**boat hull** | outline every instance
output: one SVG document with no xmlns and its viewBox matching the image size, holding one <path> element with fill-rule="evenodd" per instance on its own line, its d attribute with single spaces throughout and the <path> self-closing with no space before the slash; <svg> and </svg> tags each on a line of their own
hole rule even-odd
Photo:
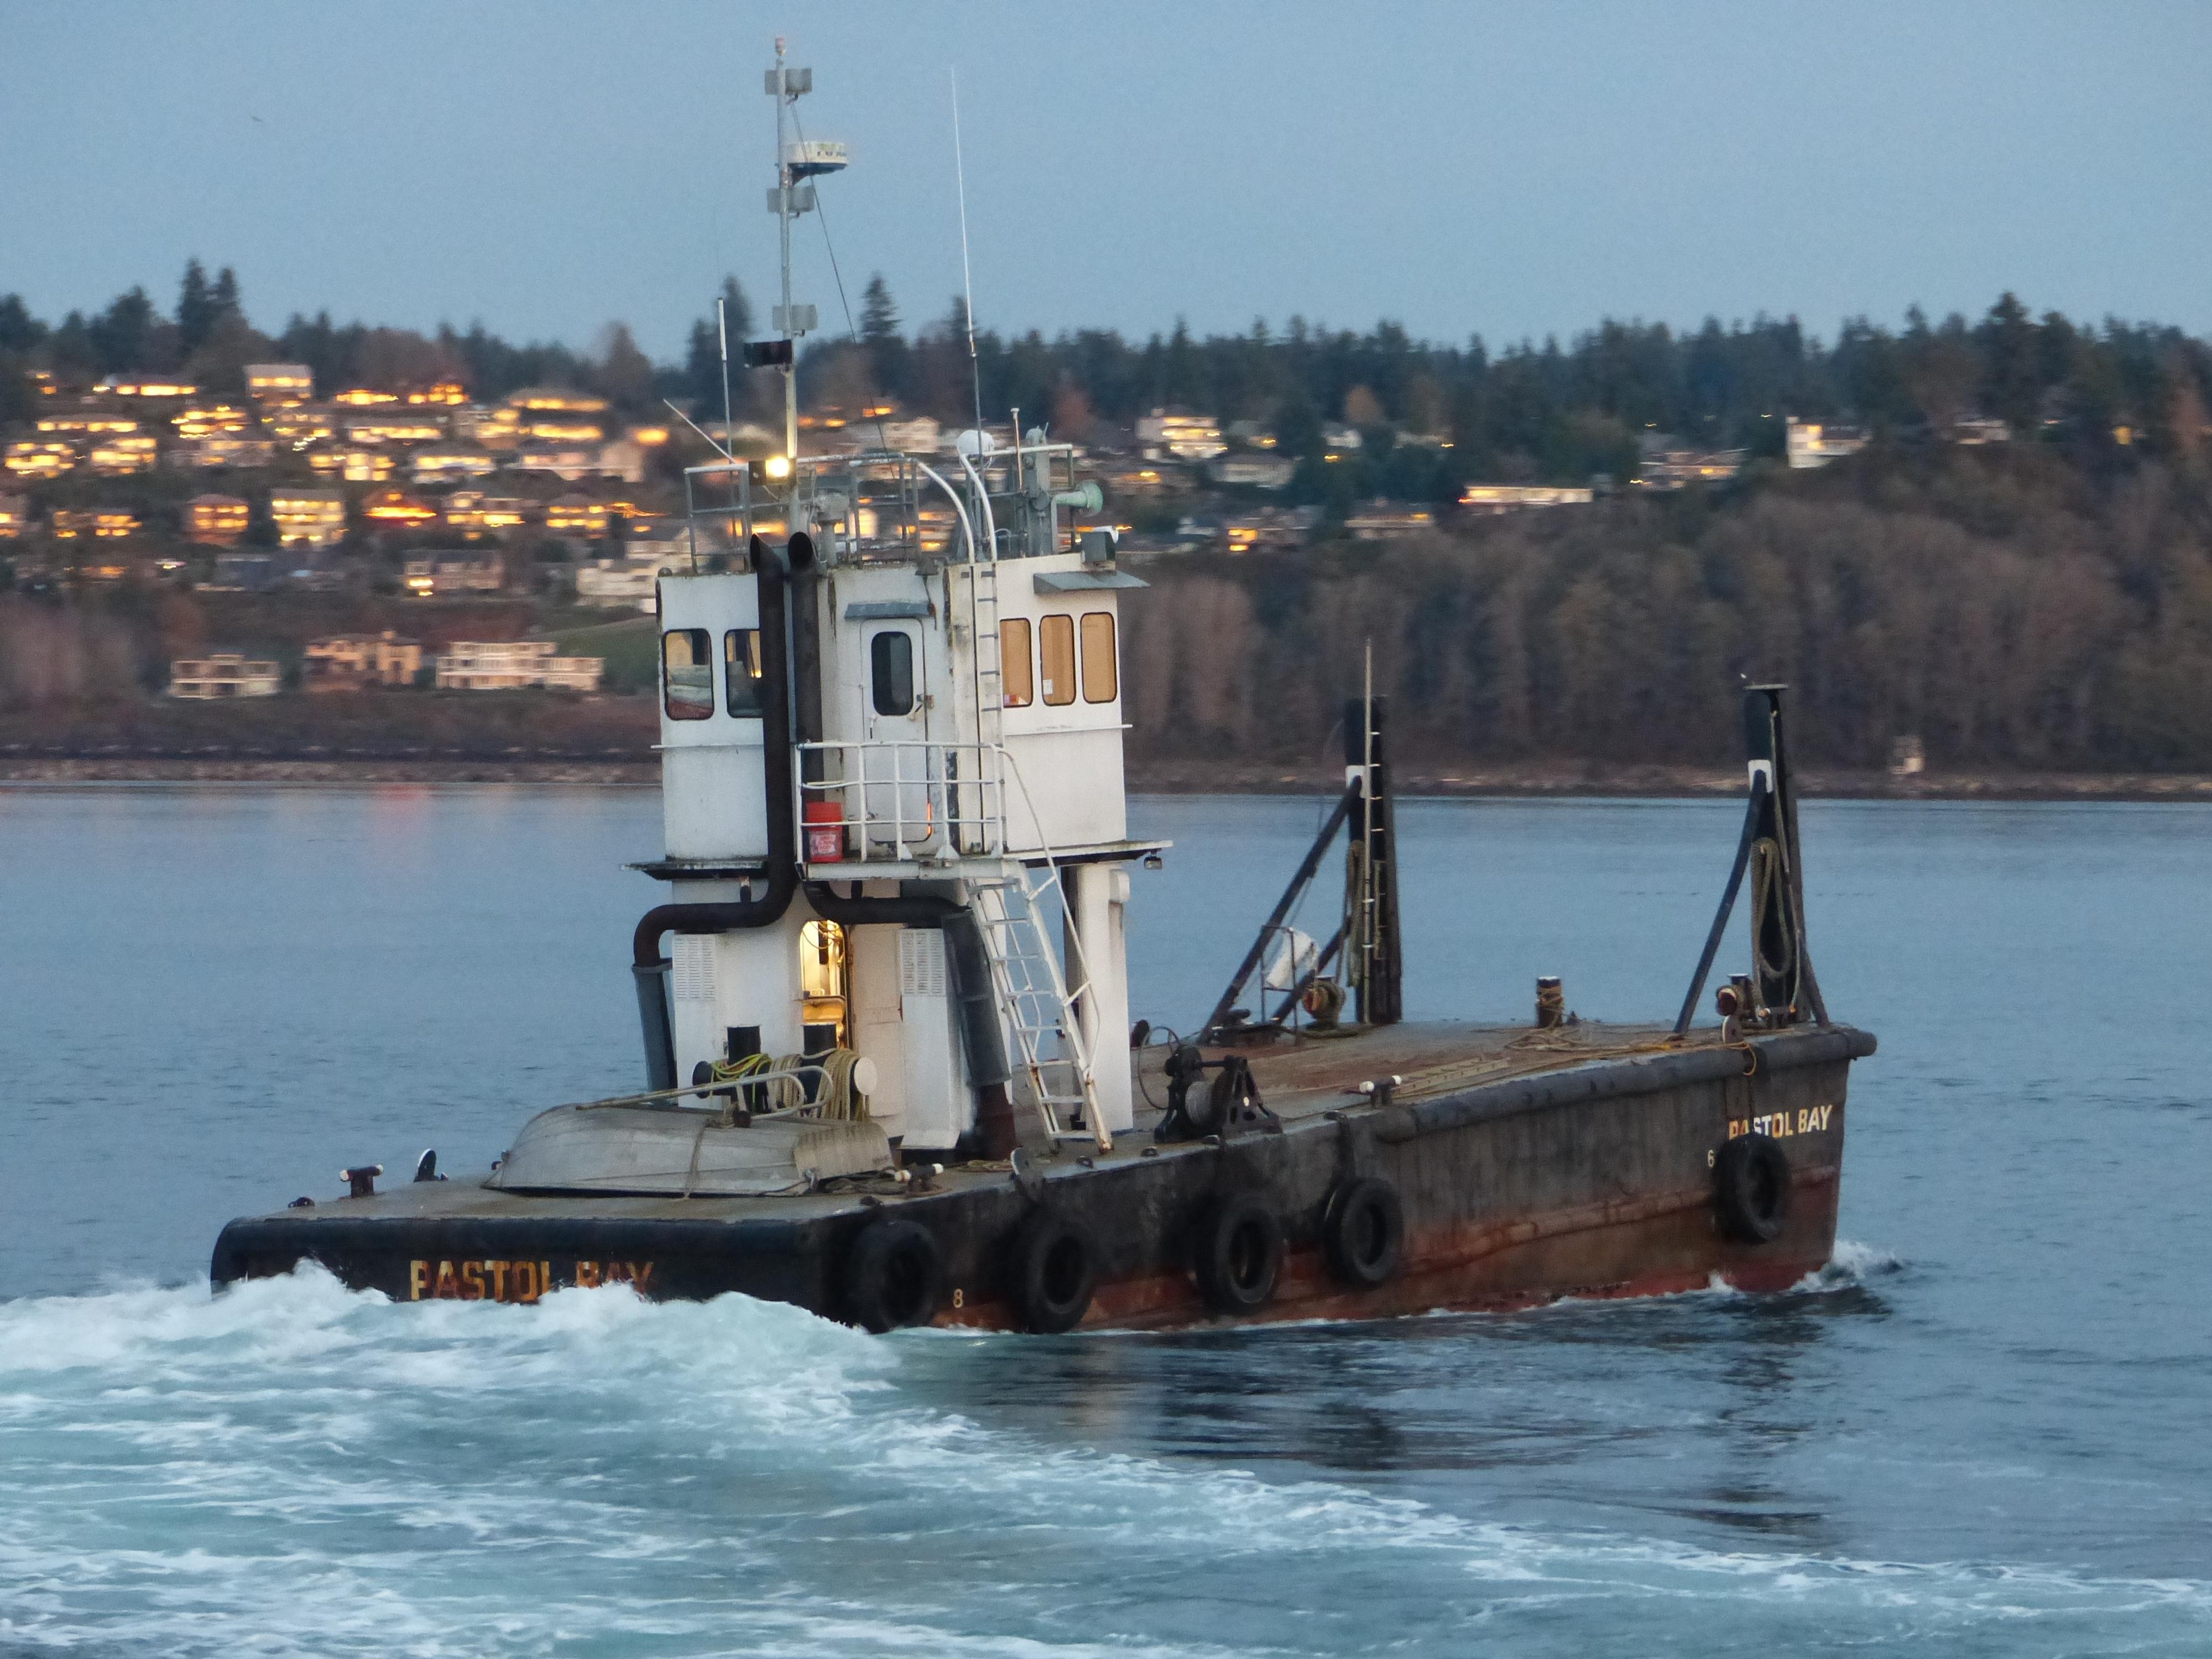
<svg viewBox="0 0 2212 1659">
<path fill-rule="evenodd" d="M 1638 1296 L 1729 1284 L 1751 1291 L 1783 1290 L 1828 1261 L 1835 1241 L 1850 1061 L 1875 1049 L 1867 1033 L 1832 1027 L 1765 1035 L 1747 1045 L 1618 1055 L 1380 1104 L 1345 1097 L 1202 1142 L 1155 1147 L 1137 1133 L 1105 1158 L 1061 1157 L 1019 1171 L 958 1170 L 908 1196 L 840 1194 L 749 1200 L 532 1196 L 492 1191 L 475 1182 L 437 1183 L 232 1222 L 210 1264 L 216 1285 L 317 1262 L 349 1285 L 403 1300 L 451 1298 L 532 1302 L 560 1287 L 622 1283 L 652 1298 L 702 1298 L 732 1292 L 795 1304 L 834 1319 L 854 1317 L 847 1268 L 863 1231 L 890 1215 L 928 1231 L 942 1265 L 935 1323 L 1021 1329 L 1013 1260 L 1024 1225 L 1042 1208 L 1074 1223 L 1094 1243 L 1099 1273 L 1083 1328 L 1170 1328 L 1211 1322 L 1389 1316 L 1438 1309 L 1512 1309 L 1569 1297 Z M 1279 1224 L 1286 1245 L 1272 1295 L 1258 1308 L 1227 1312 L 1208 1301 L 1194 1267 L 1206 1219 L 1231 1197 L 1255 1200 Z M 1396 1192 L 1406 1224 L 1398 1270 L 1371 1288 L 1340 1279 L 1322 1243 L 1332 1197 L 1358 1179 L 1382 1181 Z M 1748 1134 L 1769 1139 L 1786 1162 L 1788 1197 L 1771 1238 L 1733 1236 L 1716 1191 L 1726 1144 Z"/>
</svg>

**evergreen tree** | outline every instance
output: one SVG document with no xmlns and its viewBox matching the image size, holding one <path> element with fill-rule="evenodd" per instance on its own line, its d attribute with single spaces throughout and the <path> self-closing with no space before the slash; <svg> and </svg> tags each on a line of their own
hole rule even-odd
<svg viewBox="0 0 2212 1659">
<path fill-rule="evenodd" d="M 201 261 L 192 257 L 185 269 L 175 316 L 182 349 L 187 354 L 198 350 L 206 339 L 221 312 Z"/>
<path fill-rule="evenodd" d="M 85 325 L 95 370 L 102 374 L 140 372 L 155 367 L 155 328 L 161 319 L 143 288 L 135 287 L 116 299 L 107 310 Z"/>
<path fill-rule="evenodd" d="M 2015 432 L 2030 433 L 2035 430 L 2042 389 L 2039 345 L 2027 310 L 2008 290 L 2002 295 L 1978 332 L 1985 365 L 1981 396 L 1984 412 L 2007 421 Z"/>
<path fill-rule="evenodd" d="M 903 402 L 909 396 L 907 347 L 900 331 L 900 319 L 892 297 L 881 273 L 872 276 L 865 291 L 860 321 L 860 336 L 875 390 L 896 401 Z"/>
<path fill-rule="evenodd" d="M 0 351 L 27 352 L 42 342 L 47 332 L 46 327 L 31 314 L 19 295 L 0 295 Z"/>
<path fill-rule="evenodd" d="M 734 276 L 726 276 L 720 293 L 721 317 L 712 311 L 692 325 L 688 338 L 683 375 L 683 396 L 690 400 L 694 418 L 720 420 L 724 407 L 722 336 L 726 328 L 730 363 L 728 385 L 733 413 L 743 414 L 751 407 L 750 376 L 744 368 L 743 349 L 753 330 L 749 301 Z"/>
<path fill-rule="evenodd" d="M 872 348 L 899 338 L 899 318 L 893 299 L 880 272 L 872 275 L 864 292 L 859 329 L 863 343 Z"/>
</svg>

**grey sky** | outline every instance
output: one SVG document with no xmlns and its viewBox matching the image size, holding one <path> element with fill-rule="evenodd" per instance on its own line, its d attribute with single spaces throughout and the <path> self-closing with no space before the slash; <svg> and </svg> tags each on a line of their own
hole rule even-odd
<svg viewBox="0 0 2212 1659">
<path fill-rule="evenodd" d="M 479 318 L 504 334 L 586 343 L 612 318 L 665 357 L 728 270 L 764 305 L 774 275 L 769 104 L 759 80 L 780 29 L 818 88 L 799 106 L 811 135 L 846 139 L 855 164 L 822 191 L 850 294 L 881 269 L 909 322 L 939 314 L 960 279 L 946 70 L 959 64 L 979 320 L 995 327 L 1243 328 L 1256 315 L 1364 327 L 1385 315 L 1429 337 L 1565 336 L 1613 314 L 1675 322 L 1793 312 L 1825 336 L 1844 314 L 1983 309 L 2008 286 L 2035 308 L 2160 319 L 2212 333 L 2212 231 L 2203 169 L 2212 153 L 2212 5 L 1350 5 L 1308 3 L 1072 6 L 682 3 L 98 4 L 0 3 L 0 282 L 50 319 L 143 282 L 166 307 L 186 256 L 237 267 L 253 319 L 273 329 L 295 308 L 422 327 Z M 801 294 L 838 317 L 817 224 L 806 223 Z"/>
</svg>

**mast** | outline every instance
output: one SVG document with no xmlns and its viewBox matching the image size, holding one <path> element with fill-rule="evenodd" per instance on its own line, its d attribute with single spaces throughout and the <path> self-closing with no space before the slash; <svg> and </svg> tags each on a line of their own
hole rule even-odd
<svg viewBox="0 0 2212 1659">
<path fill-rule="evenodd" d="M 793 301 L 792 240 L 793 221 L 816 206 L 815 188 L 807 179 L 842 169 L 848 162 L 843 143 L 805 139 L 795 109 L 798 98 L 812 90 L 811 69 L 787 67 L 786 39 L 775 39 L 775 65 L 764 75 L 765 91 L 776 101 L 777 185 L 768 193 L 768 206 L 779 218 L 781 302 L 774 308 L 773 325 L 781 339 L 771 359 L 779 366 L 784 390 L 784 455 L 795 462 L 798 446 L 798 416 L 795 374 L 796 342 L 817 325 L 817 307 Z"/>
</svg>

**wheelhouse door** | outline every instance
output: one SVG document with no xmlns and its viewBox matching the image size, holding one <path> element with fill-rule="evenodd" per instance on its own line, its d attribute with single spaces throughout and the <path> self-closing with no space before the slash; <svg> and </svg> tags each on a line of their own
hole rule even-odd
<svg viewBox="0 0 2212 1659">
<path fill-rule="evenodd" d="M 869 632 L 861 690 L 864 746 L 863 811 L 872 854 L 896 855 L 899 848 L 912 851 L 935 850 L 940 830 L 935 759 L 929 747 L 929 707 L 921 628 L 913 621 L 874 623 Z"/>
</svg>

